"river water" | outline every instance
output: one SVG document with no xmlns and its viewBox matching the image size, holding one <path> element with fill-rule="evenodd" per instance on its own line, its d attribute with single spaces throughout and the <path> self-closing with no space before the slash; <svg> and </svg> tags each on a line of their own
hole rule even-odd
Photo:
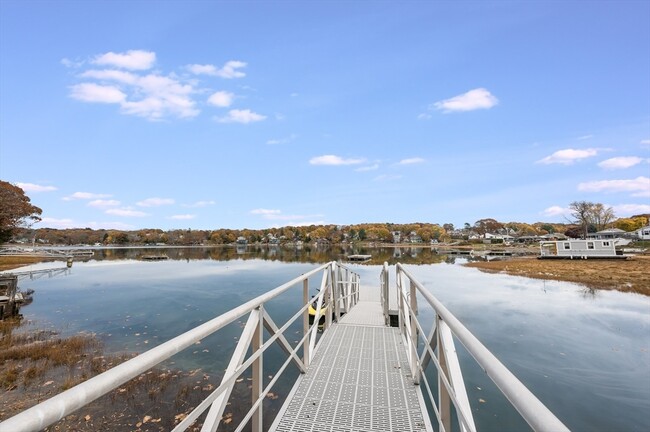
<svg viewBox="0 0 650 432">
<path fill-rule="evenodd" d="M 377 286 L 382 261 L 400 262 L 453 313 L 539 398 L 573 431 L 650 431 L 650 297 L 613 291 L 592 291 L 575 284 L 485 273 L 461 265 L 466 261 L 437 255 L 429 249 L 386 249 L 354 251 L 374 255 L 371 263 L 351 265 L 361 276 L 363 285 Z M 345 250 L 249 248 L 98 249 L 92 259 L 75 263 L 67 274 L 49 278 L 24 279 L 19 282 L 20 289 L 35 289 L 34 301 L 20 311 L 40 328 L 52 328 L 66 335 L 87 332 L 98 334 L 109 352 L 142 352 L 308 271 L 320 264 L 341 257 Z M 469 396 L 479 431 L 527 430 L 527 426 L 457 342 Z M 190 349 L 172 359 L 174 366 L 185 369 L 200 368 L 209 374 L 223 371 L 243 326 L 239 321 L 208 338 L 196 349 Z M 267 310 L 280 326 L 297 310 L 303 291 L 298 288 L 270 304 Z M 265 357 L 265 373 L 273 374 L 283 359 L 279 350 Z M 141 255 L 168 255 L 170 260 L 153 262 L 139 260 Z M 420 314 L 424 322 L 432 318 L 432 312 L 420 301 Z M 54 267 L 53 262 L 28 267 L 21 270 Z M 279 392 L 287 392 L 290 384 L 280 384 Z M 317 286 L 319 281 L 313 280 L 309 286 Z"/>
</svg>

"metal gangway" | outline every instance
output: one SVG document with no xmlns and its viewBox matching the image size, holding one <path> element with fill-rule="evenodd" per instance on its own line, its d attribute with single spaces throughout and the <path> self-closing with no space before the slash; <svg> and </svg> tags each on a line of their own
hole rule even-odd
<svg viewBox="0 0 650 432">
<path fill-rule="evenodd" d="M 568 431 L 567 427 L 558 419 L 425 288 L 400 263 L 395 266 L 394 284 L 390 286 L 389 267 L 384 263 L 377 286 L 361 285 L 359 275 L 346 266 L 334 261 L 320 266 L 260 296 L 119 365 L 0 423 L 0 432 L 37 431 L 54 423 L 230 324 L 247 317 L 237 344 L 219 386 L 176 425 L 173 431 L 182 431 L 200 423 L 202 431 L 217 431 L 235 385 L 247 371 L 251 373 L 251 406 L 235 430 L 240 431 L 247 427 L 256 432 L 264 431 L 264 401 L 287 368 L 292 364 L 301 373 L 269 429 L 278 432 L 299 431 L 477 431 L 455 348 L 455 342 L 461 343 L 533 430 Z M 280 327 L 264 308 L 282 294 L 302 287 L 302 306 Z M 272 344 L 279 344 L 288 357 L 275 374 L 264 377 L 263 356 Z M 435 316 L 431 328 L 425 330 L 418 319 L 418 308 L 430 307 Z M 310 278 L 320 275 L 319 295 L 314 298 L 309 296 Z M 302 327 L 300 340 L 292 345 L 287 338 L 287 329 Z M 397 327 L 390 326 L 392 312 L 397 314 Z M 390 310 L 391 296 L 396 303 L 397 310 Z M 310 307 L 316 312 L 311 324 L 309 313 Z M 418 295 L 425 300 L 418 306 Z M 269 336 L 264 340 L 264 328 Z"/>
</svg>

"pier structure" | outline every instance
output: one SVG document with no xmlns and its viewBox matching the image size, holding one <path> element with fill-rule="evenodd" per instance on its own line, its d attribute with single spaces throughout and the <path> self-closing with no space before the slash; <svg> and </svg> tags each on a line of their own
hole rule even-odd
<svg viewBox="0 0 650 432">
<path fill-rule="evenodd" d="M 21 413 L 0 423 L 0 432 L 38 431 L 48 426 L 230 324 L 244 319 L 245 323 L 220 385 L 185 417 L 179 420 L 173 431 L 184 431 L 199 421 L 202 431 L 218 431 L 234 385 L 246 374 L 251 374 L 251 405 L 235 430 L 264 431 L 267 424 L 275 432 L 304 431 L 356 432 L 393 431 L 459 431 L 463 432 L 481 430 L 474 421 L 455 347 L 460 342 L 533 430 L 568 431 L 567 427 L 539 400 L 437 299 L 399 263 L 394 268 L 394 277 L 391 282 L 388 265 L 384 264 L 376 284 L 362 285 L 359 276 L 350 268 L 335 261 L 320 266 L 264 294 Z M 301 373 L 274 420 L 265 422 L 264 402 L 278 380 L 290 365 Z M 266 309 L 269 303 L 288 290 L 302 290 L 302 306 L 283 324 L 277 324 Z M 264 353 L 272 344 L 278 344 L 286 354 L 286 361 L 270 376 L 264 368 Z M 431 328 L 424 328 L 418 318 L 419 310 L 425 308 L 434 316 Z M 320 277 L 319 294 L 311 299 L 309 281 Z M 295 335 L 297 327 L 300 339 L 293 344 L 287 338 L 288 333 Z"/>
</svg>

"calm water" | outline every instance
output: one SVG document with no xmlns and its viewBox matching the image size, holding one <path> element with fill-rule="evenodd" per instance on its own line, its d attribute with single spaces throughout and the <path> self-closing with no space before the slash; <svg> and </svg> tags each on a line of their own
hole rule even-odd
<svg viewBox="0 0 650 432">
<path fill-rule="evenodd" d="M 650 431 L 650 315 L 650 298 L 634 294 L 604 291 L 591 292 L 578 285 L 483 273 L 460 265 L 462 260 L 450 261 L 427 250 L 401 250 L 400 260 L 436 296 L 573 431 Z M 108 351 L 144 351 L 314 268 L 317 264 L 341 256 L 342 250 L 223 249 L 100 250 L 92 261 L 76 262 L 68 275 L 20 281 L 20 289 L 34 288 L 34 302 L 22 310 L 23 316 L 43 327 L 51 327 L 68 335 L 83 331 L 96 333 L 104 340 Z M 479 430 L 526 430 L 527 426 L 463 349 L 457 344 L 473 409 Z M 243 323 L 236 323 L 171 360 L 178 368 L 202 368 L 206 373 L 221 373 L 234 347 Z M 365 285 L 378 285 L 380 266 L 373 263 L 397 261 L 395 250 L 369 250 L 377 260 L 368 265 L 353 265 Z M 280 325 L 296 310 L 301 299 L 301 288 L 293 291 L 267 306 L 271 315 Z M 138 261 L 138 255 L 166 253 L 172 260 L 158 262 Z M 265 368 L 272 375 L 282 356 L 272 354 L 265 357 Z M 422 321 L 431 321 L 432 313 L 421 305 Z M 288 384 L 281 384 L 280 392 L 288 390 Z M 28 267 L 33 269 L 53 264 Z"/>
</svg>

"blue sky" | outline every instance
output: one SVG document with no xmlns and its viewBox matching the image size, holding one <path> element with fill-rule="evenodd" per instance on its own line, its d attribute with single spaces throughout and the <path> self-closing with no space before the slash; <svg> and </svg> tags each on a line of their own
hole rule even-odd
<svg viewBox="0 0 650 432">
<path fill-rule="evenodd" d="M 37 227 L 146 228 L 257 228 L 318 223 L 421 222 L 465 224 L 487 217 L 506 222 L 563 222 L 571 201 L 587 200 L 611 205 L 620 217 L 650 211 L 650 1 L 401 2 L 343 1 L 176 2 L 32 1 L 0 1 L 0 179 L 20 185 L 44 214 Z"/>
</svg>

